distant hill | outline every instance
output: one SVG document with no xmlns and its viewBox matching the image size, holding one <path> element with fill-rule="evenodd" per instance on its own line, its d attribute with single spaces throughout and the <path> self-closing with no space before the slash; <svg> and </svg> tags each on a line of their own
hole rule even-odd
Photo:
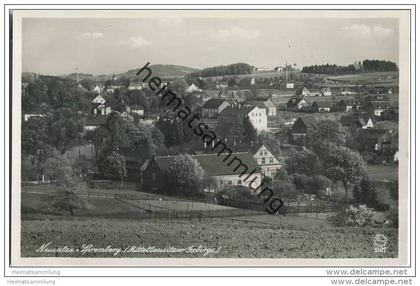
<svg viewBox="0 0 420 286">
<path fill-rule="evenodd" d="M 153 71 L 153 75 L 162 78 L 179 78 L 183 77 L 188 74 L 199 71 L 199 69 L 197 69 L 185 66 L 175 65 L 169 65 L 157 64 L 155 65 L 150 65 L 149 68 Z M 88 79 L 95 81 L 105 81 L 113 78 L 113 74 L 105 74 L 95 75 L 84 73 L 79 73 L 78 76 L 79 80 Z M 123 73 L 115 74 L 117 78 L 125 77 L 134 80 L 139 77 L 136 74 L 142 66 L 137 67 L 139 68 L 133 69 Z M 76 81 L 76 73 L 72 73 L 70 74 L 60 76 L 63 77 L 70 78 Z"/>
<path fill-rule="evenodd" d="M 63 76 L 66 77 L 70 78 L 74 80 L 78 77 L 79 80 L 82 80 L 88 78 L 86 79 L 90 79 L 94 77 L 92 74 L 82 73 L 78 73 L 76 76 L 76 73 L 73 73 Z"/>
<path fill-rule="evenodd" d="M 151 65 L 149 66 L 153 73 L 153 75 L 157 76 L 161 78 L 176 78 L 183 77 L 188 74 L 199 71 L 198 69 L 193 68 L 184 66 L 176 65 L 168 65 L 159 64 L 155 65 Z M 116 75 L 118 76 L 116 77 L 121 77 L 123 76 L 132 79 L 137 78 L 136 74 L 139 70 L 142 67 L 140 66 L 136 69 L 130 70 L 124 73 Z"/>
</svg>

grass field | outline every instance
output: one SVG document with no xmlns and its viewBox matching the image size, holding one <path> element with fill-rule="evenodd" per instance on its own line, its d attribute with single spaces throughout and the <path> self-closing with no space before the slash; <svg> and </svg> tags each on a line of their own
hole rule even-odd
<svg viewBox="0 0 420 286">
<path fill-rule="evenodd" d="M 281 120 L 289 120 L 293 118 L 295 118 L 307 116 L 312 116 L 316 118 L 321 121 L 322 120 L 329 120 L 338 121 L 340 120 L 342 116 L 349 115 L 349 113 L 345 112 L 335 112 L 315 113 L 295 112 L 286 111 L 280 110 L 282 111 L 277 111 L 277 116 L 269 119 L 275 121 L 277 117 Z"/>
<path fill-rule="evenodd" d="M 371 179 L 375 181 L 387 181 L 398 180 L 398 166 L 392 165 L 368 165 L 368 172 L 370 179 Z"/>
<path fill-rule="evenodd" d="M 396 83 L 398 86 L 398 72 L 373 72 L 371 73 L 367 73 L 351 74 L 347 75 L 331 76 L 327 77 L 328 79 L 337 80 L 335 81 L 354 82 L 359 82 L 357 83 L 364 82 L 385 83 Z"/>
</svg>

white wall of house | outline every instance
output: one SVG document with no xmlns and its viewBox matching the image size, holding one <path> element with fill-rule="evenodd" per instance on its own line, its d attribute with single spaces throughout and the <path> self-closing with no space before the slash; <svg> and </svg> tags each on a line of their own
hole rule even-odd
<svg viewBox="0 0 420 286">
<path fill-rule="evenodd" d="M 228 185 L 236 186 L 241 185 L 239 186 L 249 187 L 250 182 L 253 181 L 254 177 L 256 178 L 252 184 L 250 185 L 254 188 L 256 188 L 261 185 L 261 174 L 257 173 L 255 173 L 250 176 L 247 181 L 243 181 L 247 178 L 248 174 L 244 174 L 243 176 L 235 175 L 215 176 L 214 178 L 218 180 L 222 186 L 230 186 Z"/>
<path fill-rule="evenodd" d="M 267 107 L 268 114 L 266 115 L 271 116 L 276 116 L 276 107 L 274 106 L 271 106 Z"/>
<path fill-rule="evenodd" d="M 297 105 L 297 109 L 299 110 L 303 108 L 303 107 L 307 107 L 308 106 L 308 102 L 306 102 L 306 101 L 302 99 L 302 101 L 301 99 Z"/>
<path fill-rule="evenodd" d="M 331 108 L 329 107 L 320 107 L 319 110 L 319 112 L 330 112 L 331 110 Z"/>
<path fill-rule="evenodd" d="M 85 125 L 84 127 L 84 131 L 92 131 L 99 127 L 100 126 L 89 126 Z"/>
<path fill-rule="evenodd" d="M 135 113 L 139 115 L 144 115 L 144 110 L 140 109 L 134 109 L 130 111 L 133 113 Z"/>
<path fill-rule="evenodd" d="M 275 174 L 282 166 L 278 159 L 265 147 L 267 146 L 262 145 L 253 156 L 257 163 L 261 168 L 263 175 L 269 177 L 273 177 Z"/>
<path fill-rule="evenodd" d="M 266 109 L 264 108 L 260 108 L 256 107 L 250 111 L 247 115 L 255 129 L 259 132 L 263 131 L 267 131 L 267 118 Z"/>
<path fill-rule="evenodd" d="M 362 126 L 362 130 L 363 129 L 373 128 L 374 126 L 374 124 L 371 118 L 369 118 L 366 124 L 367 125 Z"/>
<path fill-rule="evenodd" d="M 374 110 L 374 115 L 377 116 L 381 116 L 381 113 L 386 109 L 380 108 L 378 108 Z"/>
<path fill-rule="evenodd" d="M 98 94 L 102 92 L 102 88 L 100 86 L 96 85 L 93 90 L 94 93 L 98 93 Z"/>
</svg>

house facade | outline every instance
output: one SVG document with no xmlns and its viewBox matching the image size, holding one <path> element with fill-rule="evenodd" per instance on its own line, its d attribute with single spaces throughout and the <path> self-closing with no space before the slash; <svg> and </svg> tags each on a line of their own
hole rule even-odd
<svg viewBox="0 0 420 286">
<path fill-rule="evenodd" d="M 191 157 L 197 160 L 204 171 L 204 178 L 212 178 L 218 181 L 222 186 L 224 185 L 241 186 L 249 188 L 250 186 L 254 188 L 258 187 L 261 183 L 261 176 L 258 166 L 250 153 L 232 153 L 227 161 L 223 161 L 226 156 L 214 154 L 191 155 Z M 142 187 L 151 189 L 152 190 L 157 190 L 165 185 L 165 177 L 169 170 L 172 163 L 177 156 L 155 156 L 154 158 L 147 162 L 142 171 Z M 242 165 L 236 169 L 240 162 Z M 233 162 L 233 158 L 236 158 Z"/>
<path fill-rule="evenodd" d="M 266 109 L 264 108 L 255 107 L 249 111 L 246 115 L 250 120 L 250 121 L 257 132 L 267 131 L 268 128 L 267 123 L 267 118 Z"/>
<path fill-rule="evenodd" d="M 301 96 L 306 97 L 316 96 L 320 96 L 321 94 L 322 93 L 318 90 L 313 89 L 309 89 L 305 87 L 303 87 L 301 94 Z"/>
<path fill-rule="evenodd" d="M 261 170 L 262 175 L 266 176 L 271 178 L 275 176 L 276 172 L 282 168 L 282 165 L 279 160 L 269 149 L 268 147 L 263 144 L 259 144 L 253 153 L 253 156 Z"/>
<path fill-rule="evenodd" d="M 91 102 L 92 110 L 92 114 L 97 115 L 109 115 L 112 111 L 111 107 L 107 105 L 106 99 L 101 95 L 99 93 Z"/>
<path fill-rule="evenodd" d="M 266 112 L 267 116 L 276 116 L 277 114 L 277 109 L 275 105 L 271 100 L 272 99 L 252 99 L 254 100 L 250 100 L 246 101 L 246 103 L 257 107 L 266 109 Z"/>
<path fill-rule="evenodd" d="M 203 118 L 217 118 L 218 115 L 226 108 L 230 106 L 229 102 L 226 100 L 218 98 L 212 98 L 205 102 L 202 108 L 202 114 Z"/>
<path fill-rule="evenodd" d="M 324 96 L 332 96 L 332 92 L 330 88 L 323 88 L 321 92 L 321 95 Z"/>
<path fill-rule="evenodd" d="M 293 97 L 289 99 L 289 100 L 286 104 L 286 109 L 293 111 L 299 111 L 310 106 L 310 105 L 309 101 L 301 97 Z"/>
<path fill-rule="evenodd" d="M 323 101 L 321 102 L 313 102 L 311 106 L 311 111 L 314 112 L 331 112 L 331 103 Z"/>
</svg>

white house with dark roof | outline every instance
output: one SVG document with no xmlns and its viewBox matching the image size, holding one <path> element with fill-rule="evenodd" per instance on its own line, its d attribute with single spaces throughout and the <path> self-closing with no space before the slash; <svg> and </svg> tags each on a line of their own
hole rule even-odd
<svg viewBox="0 0 420 286">
<path fill-rule="evenodd" d="M 111 113 L 112 111 L 111 107 L 107 105 L 107 101 L 106 100 L 103 96 L 99 94 L 91 101 L 92 109 L 92 113 L 95 115 L 107 115 Z"/>
<path fill-rule="evenodd" d="M 274 177 L 277 171 L 281 169 L 283 165 L 280 161 L 280 159 L 276 157 L 269 147 L 264 144 L 265 143 L 260 142 L 260 143 L 249 145 L 251 144 L 239 144 L 233 147 L 233 150 L 245 152 L 249 152 L 253 157 L 257 163 L 261 170 L 261 174 L 267 177 Z"/>
<path fill-rule="evenodd" d="M 230 106 L 229 102 L 227 100 L 219 98 L 212 98 L 207 101 L 206 101 L 202 107 L 202 116 L 205 118 L 215 118 L 226 108 Z"/>
<path fill-rule="evenodd" d="M 187 93 L 200 92 L 201 92 L 203 91 L 194 84 L 191 84 L 186 90 Z"/>
<path fill-rule="evenodd" d="M 103 91 L 102 85 L 101 87 L 99 84 L 97 85 L 93 88 L 93 92 L 97 94 L 101 94 Z"/>
<path fill-rule="evenodd" d="M 222 185 L 238 185 L 246 187 L 250 185 L 254 188 L 256 188 L 261 185 L 261 176 L 258 165 L 250 153 L 232 153 L 225 162 L 226 155 L 209 154 L 191 155 L 191 157 L 197 160 L 204 171 L 204 178 L 214 178 Z M 148 163 L 141 168 L 145 171 L 142 171 L 143 187 L 153 189 L 158 189 L 164 185 L 165 181 L 165 177 L 172 163 L 176 156 L 156 156 L 145 163 Z"/>
<path fill-rule="evenodd" d="M 253 106 L 249 104 L 238 104 L 231 107 L 226 108 L 222 111 L 221 116 L 226 117 L 231 117 L 233 121 L 240 114 L 241 118 L 248 117 L 251 123 L 257 132 L 268 131 L 267 118 L 266 109 L 257 107 L 258 106 Z"/>
<path fill-rule="evenodd" d="M 277 112 L 277 109 L 274 103 L 268 98 L 256 98 L 246 101 L 246 103 L 247 103 L 260 108 L 265 108 L 267 116 L 276 116 Z"/>
<path fill-rule="evenodd" d="M 332 92 L 330 88 L 328 87 L 324 88 L 322 88 L 321 93 L 322 96 L 332 96 Z"/>
</svg>

